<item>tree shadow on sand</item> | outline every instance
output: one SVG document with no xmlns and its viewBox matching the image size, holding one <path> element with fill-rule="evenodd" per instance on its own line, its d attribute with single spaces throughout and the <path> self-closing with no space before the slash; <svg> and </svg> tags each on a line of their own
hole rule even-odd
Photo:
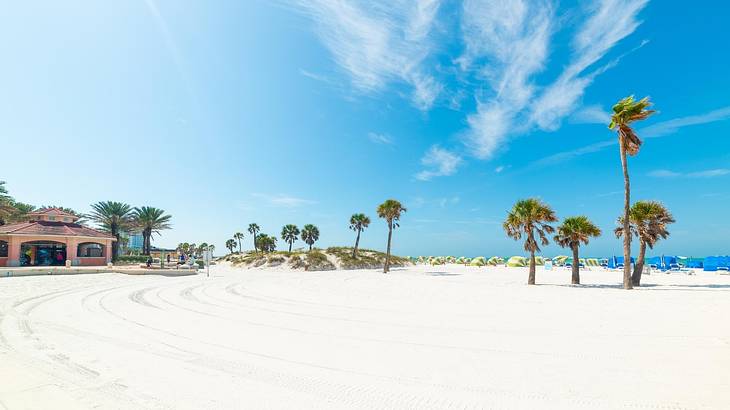
<svg viewBox="0 0 730 410">
<path fill-rule="evenodd" d="M 462 275 L 458 273 L 440 272 L 425 272 L 425 275 L 432 276 L 460 276 Z"/>
<path fill-rule="evenodd" d="M 643 284 L 640 286 L 636 286 L 634 290 L 661 291 L 707 291 L 726 292 L 730 291 L 730 284 L 698 284 L 686 285 L 668 284 L 664 285 L 658 284 Z M 581 284 L 577 285 L 567 284 L 541 284 L 538 286 L 552 286 L 573 288 L 602 289 L 623 289 L 623 284 Z"/>
</svg>

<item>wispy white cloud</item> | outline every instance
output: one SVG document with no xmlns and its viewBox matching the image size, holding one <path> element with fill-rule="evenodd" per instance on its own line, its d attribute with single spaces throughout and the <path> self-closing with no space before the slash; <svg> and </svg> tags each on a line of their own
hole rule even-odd
<svg viewBox="0 0 730 410">
<path fill-rule="evenodd" d="M 709 123 L 730 119 L 730 106 L 728 106 L 708 112 L 709 113 L 678 118 L 662 122 L 643 128 L 640 133 L 644 138 L 650 138 L 659 137 L 675 133 L 684 127 Z"/>
<path fill-rule="evenodd" d="M 457 171 L 458 167 L 462 164 L 463 160 L 459 155 L 437 146 L 432 146 L 420 161 L 427 169 L 419 172 L 415 175 L 416 179 L 423 181 L 428 181 L 435 177 L 452 175 Z"/>
<path fill-rule="evenodd" d="M 368 139 L 372 142 L 378 144 L 392 145 L 393 141 L 388 135 L 371 132 L 369 133 L 368 134 Z"/>
<path fill-rule="evenodd" d="M 722 121 L 730 119 L 730 106 L 728 106 L 708 112 L 708 113 L 677 118 L 661 122 L 642 128 L 637 131 L 640 137 L 647 138 L 655 138 L 670 135 L 678 132 L 685 127 L 705 124 Z M 543 166 L 550 165 L 566 161 L 582 155 L 597 152 L 603 149 L 617 144 L 617 138 L 612 138 L 572 150 L 556 153 L 532 162 L 529 167 Z M 655 176 L 674 176 L 672 175 L 652 175 Z"/>
<path fill-rule="evenodd" d="M 366 1 L 348 0 L 291 0 L 304 11 L 316 22 L 318 34 L 338 65 L 348 73 L 354 87 L 363 92 L 376 92 L 381 90 L 389 83 L 396 81 L 405 82 L 413 88 L 412 99 L 414 105 L 423 110 L 430 108 L 444 87 L 425 71 L 420 64 L 429 56 L 433 45 L 430 34 L 441 0 L 396 1 L 378 0 Z"/>
<path fill-rule="evenodd" d="M 495 168 L 495 172 L 497 173 L 501 173 L 505 170 L 505 166 L 499 166 Z"/>
<path fill-rule="evenodd" d="M 299 71 L 301 75 L 302 75 L 313 80 L 329 84 L 333 84 L 333 83 L 332 79 L 328 78 L 327 76 L 315 73 L 304 69 L 300 69 Z"/>
<path fill-rule="evenodd" d="M 442 198 L 438 201 L 439 205 L 439 207 L 444 208 L 449 205 L 454 205 L 459 203 L 460 201 L 460 197 L 456 196 L 452 197 L 444 198 Z"/>
<path fill-rule="evenodd" d="M 589 17 L 579 30 L 573 41 L 573 56 L 572 61 L 555 81 L 545 89 L 541 96 L 532 105 L 531 121 L 544 130 L 554 130 L 558 128 L 562 119 L 572 112 L 587 87 L 594 81 L 595 77 L 616 64 L 619 60 L 614 60 L 590 72 L 584 72 L 599 61 L 620 41 L 634 32 L 641 23 L 638 19 L 638 14 L 647 4 L 649 0 L 597 0 L 590 3 Z"/>
<path fill-rule="evenodd" d="M 608 124 L 610 121 L 611 114 L 598 105 L 590 105 L 582 108 L 573 113 L 570 118 L 570 122 L 577 124 Z"/>
<path fill-rule="evenodd" d="M 648 175 L 653 177 L 662 178 L 711 178 L 723 176 L 730 174 L 730 169 L 720 168 L 722 169 L 714 169 L 685 173 L 677 172 L 669 170 L 656 170 L 649 173 Z"/>
<path fill-rule="evenodd" d="M 601 141 L 582 147 L 573 150 L 565 151 L 550 155 L 535 161 L 530 164 L 530 168 L 535 167 L 550 165 L 566 161 L 582 155 L 597 152 L 612 145 L 617 144 L 617 139 L 611 139 L 609 140 Z"/>
<path fill-rule="evenodd" d="M 444 32 L 438 18 L 444 0 L 288 0 L 306 13 L 316 23 L 317 33 L 337 64 L 349 75 L 355 89 L 368 93 L 377 93 L 396 83 L 409 84 L 412 103 L 421 110 L 429 110 L 440 97 L 450 107 L 460 107 L 468 89 L 477 104 L 474 111 L 466 116 L 467 129 L 462 135 L 468 154 L 480 159 L 489 159 L 505 147 L 511 138 L 535 129 L 556 130 L 564 118 L 572 113 L 587 88 L 597 76 L 617 63 L 621 56 L 595 67 L 619 42 L 634 32 L 639 25 L 638 14 L 650 0 L 591 0 L 583 11 L 583 19 L 572 40 L 572 56 L 559 76 L 545 87 L 540 87 L 535 80 L 548 61 L 552 33 L 562 28 L 556 17 L 557 0 L 464 0 L 456 16 L 465 52 L 453 61 L 456 67 L 441 67 L 439 36 Z M 576 121 L 593 122 L 606 119 L 594 105 L 576 116 Z M 453 170 L 425 170 L 416 176 L 422 180 L 455 173 L 455 165 Z M 454 75 L 456 81 L 444 80 L 444 75 Z M 424 158 L 434 155 L 430 151 Z"/>
<path fill-rule="evenodd" d="M 284 194 L 278 194 L 274 195 L 259 193 L 252 193 L 251 195 L 255 198 L 266 201 L 269 205 L 281 207 L 292 208 L 308 205 L 316 204 L 316 201 L 300 198 Z"/>
<path fill-rule="evenodd" d="M 546 1 L 502 0 L 468 0 L 464 2 L 462 29 L 466 46 L 465 54 L 458 60 L 463 70 L 477 70 L 477 77 L 487 81 L 493 95 L 485 99 L 478 98 L 476 112 L 468 116 L 469 131 L 465 141 L 475 156 L 482 159 L 490 159 L 504 143 L 513 129 L 516 117 L 528 104 L 536 92 L 532 76 L 543 69 L 547 56 L 554 8 Z"/>
</svg>

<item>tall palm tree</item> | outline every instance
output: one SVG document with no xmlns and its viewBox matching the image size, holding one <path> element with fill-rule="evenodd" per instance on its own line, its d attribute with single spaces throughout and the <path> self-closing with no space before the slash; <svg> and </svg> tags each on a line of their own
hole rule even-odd
<svg viewBox="0 0 730 410">
<path fill-rule="evenodd" d="M 577 216 L 564 219 L 562 223 L 557 229 L 557 233 L 553 240 L 560 246 L 564 248 L 570 248 L 573 254 L 572 273 L 571 284 L 580 284 L 579 261 L 579 248 L 581 243 L 587 245 L 591 237 L 597 237 L 601 235 L 601 230 L 585 216 Z"/>
<path fill-rule="evenodd" d="M 117 240 L 112 242 L 112 255 L 115 260 L 118 254 L 120 238 L 120 234 L 122 230 L 129 229 L 132 224 L 132 218 L 133 208 L 129 205 L 125 203 L 113 201 L 103 201 L 91 205 L 92 211 L 89 215 L 89 218 L 96 223 L 104 230 L 115 236 Z"/>
<path fill-rule="evenodd" d="M 549 223 L 558 221 L 553 210 L 549 206 L 538 199 L 531 198 L 518 201 L 509 212 L 507 218 L 503 223 L 503 227 L 508 236 L 516 240 L 520 240 L 523 236 L 527 237 L 523 248 L 530 253 L 530 260 L 528 282 L 529 285 L 535 285 L 535 274 L 536 268 L 535 253 L 540 251 L 539 245 L 534 235 L 537 234 L 543 247 L 549 243 L 547 235 L 553 233 L 554 229 Z"/>
<path fill-rule="evenodd" d="M 225 244 L 225 246 L 230 250 L 228 251 L 232 254 L 234 249 L 235 249 L 237 243 L 235 239 L 228 239 Z"/>
<path fill-rule="evenodd" d="M 371 222 L 369 217 L 362 213 L 353 214 L 350 219 L 350 229 L 351 229 L 357 232 L 355 244 L 353 250 L 353 257 L 357 259 L 357 251 L 358 251 L 361 232 L 367 228 Z"/>
<path fill-rule="evenodd" d="M 209 245 L 208 246 L 208 250 L 209 250 L 211 254 L 211 258 L 212 257 L 215 250 L 215 245 L 211 244 Z"/>
<path fill-rule="evenodd" d="M 393 229 L 399 227 L 399 220 L 402 214 L 408 210 L 398 201 L 393 199 L 389 199 L 378 206 L 377 213 L 379 217 L 385 219 L 388 226 L 388 235 L 386 257 L 383 273 L 388 273 L 390 268 L 391 246 Z"/>
<path fill-rule="evenodd" d="M 237 243 L 238 243 L 239 253 L 243 252 L 242 251 L 242 240 L 244 237 L 243 233 L 239 232 L 238 232 L 234 234 L 233 238 L 236 239 Z"/>
<path fill-rule="evenodd" d="M 641 277 L 645 263 L 646 248 L 653 249 L 654 245 L 661 239 L 665 239 L 670 236 L 666 226 L 676 221 L 672 215 L 664 205 L 656 201 L 639 201 L 634 203 L 630 210 L 630 214 L 629 223 L 631 235 L 638 237 L 640 244 L 640 252 L 635 265 L 631 280 L 633 286 L 640 286 Z M 624 220 L 621 216 L 618 220 L 620 226 L 615 229 L 615 233 L 618 238 L 624 236 Z M 629 264 L 625 259 L 625 264 Z"/>
<path fill-rule="evenodd" d="M 619 101 L 613 108 L 613 114 L 608 128 L 618 131 L 619 144 L 621 161 L 624 179 L 624 205 L 623 228 L 627 233 L 630 229 L 629 225 L 630 215 L 630 183 L 627 158 L 627 154 L 631 156 L 637 155 L 640 149 L 642 142 L 631 126 L 634 122 L 644 120 L 656 111 L 647 109 L 652 105 L 647 96 L 637 102 L 632 95 Z M 631 270 L 631 235 L 624 235 L 624 266 L 623 285 L 625 289 L 632 289 Z"/>
<path fill-rule="evenodd" d="M 254 250 L 256 254 L 257 252 L 257 235 L 260 231 L 260 227 L 255 223 L 251 223 L 248 227 L 248 231 L 252 236 L 254 246 Z"/>
<path fill-rule="evenodd" d="M 145 206 L 134 208 L 132 219 L 134 227 L 140 230 L 143 237 L 143 255 L 149 255 L 151 250 L 151 241 L 153 234 L 160 234 L 160 230 L 170 229 L 171 227 L 170 223 L 171 215 L 166 215 L 164 210 L 158 208 Z M 194 252 L 198 248 L 193 248 Z"/>
<path fill-rule="evenodd" d="M 295 225 L 291 224 L 286 224 L 282 229 L 281 236 L 282 240 L 283 240 L 289 244 L 289 253 L 291 253 L 292 245 L 298 238 L 300 231 Z"/>
<path fill-rule="evenodd" d="M 301 234 L 301 239 L 309 245 L 309 250 L 312 251 L 312 246 L 319 238 L 319 232 L 318 228 L 314 225 L 310 224 L 306 224 L 302 229 Z"/>
</svg>

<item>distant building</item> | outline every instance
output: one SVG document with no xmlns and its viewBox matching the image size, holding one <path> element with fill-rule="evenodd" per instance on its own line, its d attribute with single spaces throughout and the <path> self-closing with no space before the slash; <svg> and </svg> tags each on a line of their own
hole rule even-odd
<svg viewBox="0 0 730 410">
<path fill-rule="evenodd" d="M 143 247 L 143 238 L 142 234 L 138 233 L 134 233 L 130 235 L 129 234 L 127 248 L 131 250 L 136 250 L 141 251 Z"/>
<path fill-rule="evenodd" d="M 122 231 L 120 234 L 121 243 L 119 247 L 118 254 L 121 255 L 140 253 L 142 252 L 143 244 L 143 237 L 141 233 Z"/>
<path fill-rule="evenodd" d="M 100 266 L 111 262 L 112 242 L 117 240 L 110 234 L 86 227 L 76 223 L 79 217 L 56 208 L 45 208 L 29 213 L 27 221 L 0 226 L 0 266 L 64 266 L 68 260 L 74 266 Z"/>
</svg>

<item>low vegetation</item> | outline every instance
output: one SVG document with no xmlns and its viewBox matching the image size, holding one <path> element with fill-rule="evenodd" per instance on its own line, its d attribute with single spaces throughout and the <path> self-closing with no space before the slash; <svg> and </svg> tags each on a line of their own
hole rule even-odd
<svg viewBox="0 0 730 410">
<path fill-rule="evenodd" d="M 367 249 L 358 249 L 358 257 L 353 257 L 353 247 L 332 247 L 325 249 L 319 249 L 315 248 L 310 251 L 298 250 L 288 251 L 274 251 L 267 253 L 250 252 L 239 254 L 232 254 L 220 259 L 231 263 L 235 266 L 250 268 L 267 267 L 277 267 L 286 266 L 292 269 L 311 271 L 366 269 L 378 269 L 383 268 L 386 258 L 386 253 Z M 407 258 L 391 255 L 390 265 L 398 267 L 411 265 L 413 263 Z"/>
</svg>

